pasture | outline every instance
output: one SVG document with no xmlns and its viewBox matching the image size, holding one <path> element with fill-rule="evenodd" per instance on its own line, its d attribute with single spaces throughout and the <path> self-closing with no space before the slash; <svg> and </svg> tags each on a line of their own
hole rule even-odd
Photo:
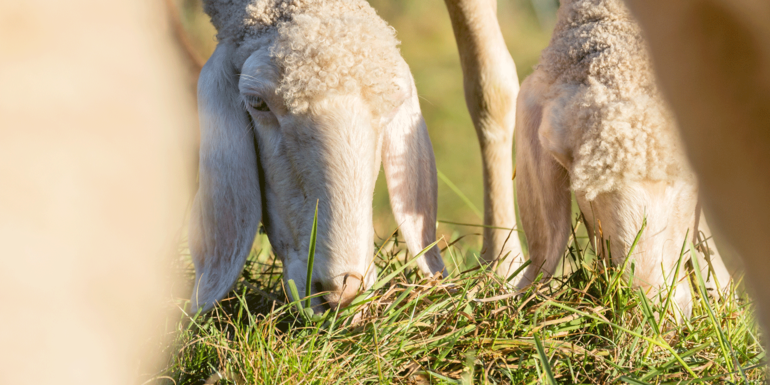
<svg viewBox="0 0 770 385">
<path fill-rule="evenodd" d="M 358 298 L 350 308 L 311 316 L 303 302 L 287 302 L 292 288 L 283 285 L 281 264 L 272 253 L 267 237 L 260 232 L 233 295 L 208 315 L 184 314 L 189 287 L 180 288 L 179 299 L 168 307 L 179 309 L 166 325 L 167 340 L 157 346 L 169 356 L 164 369 L 156 373 L 145 373 L 147 380 L 167 384 L 337 384 L 357 383 L 470 384 L 555 384 L 765 383 L 765 358 L 751 304 L 738 283 L 723 302 L 704 296 L 703 278 L 691 273 L 686 283 L 693 288 L 693 318 L 681 319 L 665 290 L 655 302 L 629 286 L 630 279 L 595 255 L 579 217 L 573 221 L 573 232 L 561 266 L 572 272 L 548 282 L 538 282 L 526 291 L 513 296 L 504 281 L 479 262 L 482 187 L 479 149 L 463 97 L 462 77 L 448 16 L 441 0 L 371 0 L 372 5 L 398 32 L 402 53 L 413 72 L 436 156 L 439 173 L 439 248 L 452 275 L 438 285 L 416 272 L 391 215 L 383 177 L 378 179 L 374 200 L 377 282 L 373 289 Z M 499 1 L 499 20 L 521 80 L 531 73 L 541 49 L 547 45 L 556 3 L 543 0 Z M 212 31 L 195 1 L 181 2 L 185 27 L 203 58 L 213 49 Z M 187 283 L 194 279 L 187 244 L 182 244 L 175 268 Z M 690 253 L 690 245 L 682 244 L 682 258 Z"/>
<path fill-rule="evenodd" d="M 174 339 L 162 348 L 170 357 L 165 370 L 152 378 L 166 384 L 305 384 L 394 383 L 417 384 L 563 384 L 765 383 L 765 357 L 749 302 L 741 290 L 731 289 L 731 299 L 717 302 L 702 294 L 703 278 L 691 273 L 688 283 L 693 289 L 693 318 L 677 321 L 677 309 L 664 292 L 656 302 L 628 286 L 628 278 L 595 257 L 587 239 L 575 232 L 563 257 L 574 272 L 546 283 L 542 281 L 515 297 L 505 287 L 505 280 L 474 260 L 475 252 L 465 246 L 464 235 L 438 242 L 453 273 L 439 285 L 414 272 L 396 233 L 379 244 L 375 262 L 380 273 L 373 290 L 361 295 L 350 308 L 309 317 L 301 302 L 286 303 L 287 292 L 293 289 L 281 283 L 282 264 L 273 258 L 265 236 L 261 234 L 232 296 L 208 315 L 188 317 L 186 313 L 168 321 L 166 333 Z M 183 259 L 179 268 L 192 278 L 191 265 Z M 186 301 L 180 299 L 176 306 L 183 307 Z M 681 254 L 690 252 L 685 244 Z"/>
</svg>

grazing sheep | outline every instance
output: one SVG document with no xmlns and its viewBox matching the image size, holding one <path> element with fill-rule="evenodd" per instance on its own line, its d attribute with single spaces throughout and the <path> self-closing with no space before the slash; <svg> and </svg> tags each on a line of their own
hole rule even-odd
<svg viewBox="0 0 770 385">
<path fill-rule="evenodd" d="M 770 228 L 770 124 L 770 2 L 751 0 L 627 0 L 647 36 L 661 86 L 676 115 L 690 162 L 698 175 L 705 207 L 714 226 L 737 251 L 744 265 L 747 285 L 757 305 L 759 318 L 766 332 L 770 330 L 770 263 L 767 256 L 770 245 L 766 231 Z"/>
<path fill-rule="evenodd" d="M 516 137 L 517 188 L 522 225 L 528 240 L 532 263 L 525 271 L 517 286 L 523 287 L 531 283 L 541 271 L 547 277 L 554 273 L 570 233 L 571 207 L 570 190 L 574 191 L 591 237 L 601 241 L 595 247 L 604 258 L 611 257 L 615 265 L 623 263 L 645 219 L 647 226 L 631 256 L 635 269 L 635 283 L 652 295 L 675 279 L 682 280 L 686 274 L 682 267 L 679 277 L 672 277 L 687 232 L 697 244 L 699 232 L 710 234 L 698 206 L 697 182 L 685 160 L 673 117 L 658 91 L 642 34 L 621 0 L 564 0 L 561 5 L 553 37 L 534 73 L 523 83 L 518 102 Z M 731 279 L 716 251 L 710 256 L 698 258 L 705 273 L 711 264 L 713 274 L 708 274 L 708 285 L 725 288 Z M 678 286 L 674 297 L 683 313 L 690 314 L 689 284 Z"/>
<path fill-rule="evenodd" d="M 411 253 L 416 254 L 435 240 L 437 181 L 433 151 L 420 110 L 413 79 L 398 50 L 394 32 L 364 0 L 207 0 L 204 6 L 218 32 L 218 47 L 201 72 L 198 91 L 201 126 L 200 185 L 193 208 L 190 233 L 190 246 L 196 272 L 191 309 L 209 309 L 229 291 L 244 266 L 261 218 L 275 252 L 284 261 L 285 279 L 295 281 L 300 294 L 305 292 L 307 256 L 314 210 L 318 202 L 318 238 L 311 292 L 330 292 L 311 303 L 317 309 L 347 305 L 359 291 L 372 285 L 376 277 L 373 255 L 372 202 L 375 182 L 382 159 L 394 214 Z M 438 250 L 434 247 L 416 262 L 421 271 L 429 276 L 445 270 Z"/>
</svg>

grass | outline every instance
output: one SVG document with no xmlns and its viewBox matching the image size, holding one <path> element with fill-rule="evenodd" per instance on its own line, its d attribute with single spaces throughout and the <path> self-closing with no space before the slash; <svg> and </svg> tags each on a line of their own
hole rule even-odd
<svg viewBox="0 0 770 385">
<path fill-rule="evenodd" d="M 311 315 L 300 301 L 288 303 L 280 263 L 272 256 L 265 235 L 261 235 L 233 295 L 208 315 L 187 316 L 172 320 L 171 341 L 164 347 L 170 357 L 165 370 L 153 377 L 157 382 L 171 384 L 279 384 L 396 383 L 419 384 L 560 384 L 765 383 L 765 359 L 750 305 L 743 294 L 732 287 L 726 300 L 716 301 L 706 296 L 702 278 L 693 272 L 685 283 L 693 286 L 693 317 L 676 322 L 679 313 L 663 291 L 659 300 L 652 300 L 630 285 L 630 278 L 596 258 L 586 239 L 574 236 L 563 257 L 573 268 L 573 274 L 537 283 L 517 296 L 505 287 L 505 277 L 500 277 L 477 263 L 477 256 L 463 247 L 463 242 L 439 242 L 452 273 L 444 282 L 432 281 L 417 274 L 397 235 L 377 245 L 376 263 L 380 278 L 371 291 L 360 297 L 348 309 L 336 309 L 321 315 Z M 187 302 L 180 299 L 177 305 L 183 309 Z M 682 249 L 687 256 L 690 245 Z"/>
</svg>

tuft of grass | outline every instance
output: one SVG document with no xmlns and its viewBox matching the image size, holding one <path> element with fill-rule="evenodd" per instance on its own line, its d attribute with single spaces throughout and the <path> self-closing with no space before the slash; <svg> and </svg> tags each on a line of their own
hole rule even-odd
<svg viewBox="0 0 770 385">
<path fill-rule="evenodd" d="M 443 281 L 433 281 L 416 273 L 397 235 L 376 247 L 379 251 L 375 259 L 380 277 L 371 291 L 357 298 L 349 308 L 332 310 L 320 315 L 308 315 L 301 305 L 304 299 L 289 301 L 283 284 L 281 264 L 267 251 L 255 249 L 233 294 L 207 315 L 174 318 L 173 340 L 164 348 L 170 357 L 165 368 L 150 379 L 163 384 L 336 384 L 359 383 L 430 384 L 564 384 L 765 383 L 765 359 L 751 305 L 741 291 L 731 287 L 725 299 L 717 301 L 707 295 L 696 264 L 685 283 L 693 286 L 693 317 L 683 320 L 664 294 L 654 300 L 630 285 L 634 278 L 618 268 L 606 266 L 583 238 L 573 237 L 563 257 L 572 268 L 572 274 L 535 283 L 519 295 L 511 295 L 506 278 L 498 276 L 485 265 L 476 265 L 474 255 L 464 255 L 463 242 L 442 242 L 444 255 L 457 260 L 453 274 Z M 689 244 L 681 255 L 697 252 Z M 183 308 L 186 301 L 179 299 L 178 306 Z"/>
</svg>

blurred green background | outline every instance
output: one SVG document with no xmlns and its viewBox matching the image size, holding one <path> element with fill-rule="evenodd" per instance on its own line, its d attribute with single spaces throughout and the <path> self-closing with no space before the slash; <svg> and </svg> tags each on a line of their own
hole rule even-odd
<svg viewBox="0 0 770 385">
<path fill-rule="evenodd" d="M 401 43 L 402 55 L 410 66 L 419 92 L 422 109 L 432 141 L 438 168 L 469 200 L 479 211 L 483 210 L 483 195 L 480 150 L 464 99 L 460 63 L 448 14 L 442 0 L 368 0 L 380 16 L 393 26 Z M 540 52 L 548 44 L 559 0 L 499 0 L 498 5 L 498 19 L 509 50 L 516 64 L 520 81 L 530 74 L 537 62 Z M 190 44 L 203 61 L 208 57 L 216 45 L 215 32 L 207 17 L 202 11 L 201 0 L 174 0 L 181 17 L 180 21 Z M 482 220 L 447 183 L 439 179 L 439 220 L 480 224 Z M 387 238 L 396 227 L 390 209 L 383 175 L 378 180 L 374 198 L 375 230 L 378 237 Z M 470 251 L 481 246 L 480 228 L 440 224 L 439 233 L 451 240 L 466 234 L 464 242 Z"/>
</svg>

